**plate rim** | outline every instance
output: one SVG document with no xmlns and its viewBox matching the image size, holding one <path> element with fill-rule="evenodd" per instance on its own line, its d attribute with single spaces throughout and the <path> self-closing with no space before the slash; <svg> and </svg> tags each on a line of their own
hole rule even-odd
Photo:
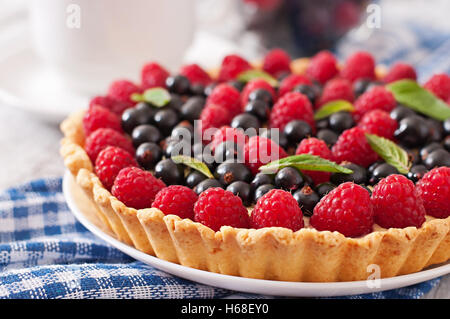
<svg viewBox="0 0 450 319">
<path fill-rule="evenodd" d="M 329 297 L 344 296 L 373 293 L 405 287 L 446 275 L 450 273 L 450 261 L 440 265 L 432 266 L 433 268 L 410 274 L 387 278 L 379 279 L 379 287 L 370 288 L 367 284 L 367 280 L 363 281 L 333 282 L 328 283 L 316 282 L 294 282 L 247 278 L 210 272 L 189 267 L 163 260 L 140 251 L 116 239 L 105 233 L 91 222 L 79 209 L 70 191 L 70 183 L 75 183 L 70 172 L 66 169 L 63 179 L 62 188 L 65 199 L 70 210 L 77 220 L 92 233 L 114 247 L 135 259 L 160 270 L 191 281 L 224 289 L 249 293 L 277 296 L 302 297 Z"/>
</svg>

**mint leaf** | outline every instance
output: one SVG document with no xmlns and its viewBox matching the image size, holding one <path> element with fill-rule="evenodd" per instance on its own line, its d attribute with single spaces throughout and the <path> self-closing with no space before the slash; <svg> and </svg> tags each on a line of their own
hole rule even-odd
<svg viewBox="0 0 450 319">
<path fill-rule="evenodd" d="M 385 86 L 395 97 L 396 101 L 418 112 L 438 120 L 443 121 L 450 117 L 450 107 L 443 101 L 427 90 L 421 87 L 416 81 L 410 80 L 400 80 L 387 85 Z"/>
<path fill-rule="evenodd" d="M 308 154 L 301 154 L 299 155 L 295 155 L 271 162 L 259 168 L 261 172 L 270 174 L 274 173 L 283 168 L 288 167 L 292 167 L 296 168 L 300 170 L 306 170 L 319 171 L 339 173 L 350 174 L 354 172 L 347 168 L 341 166 L 333 162 L 314 155 Z"/>
<path fill-rule="evenodd" d="M 170 102 L 171 98 L 171 97 L 168 91 L 164 89 L 159 87 L 154 87 L 156 88 L 152 88 L 145 90 L 142 94 L 136 93 L 131 94 L 131 99 L 135 102 L 145 102 L 150 104 L 156 107 L 162 107 L 166 105 Z"/>
<path fill-rule="evenodd" d="M 170 158 L 176 163 L 179 164 L 183 164 L 200 172 L 209 178 L 214 178 L 213 174 L 211 172 L 205 163 L 202 162 L 194 158 L 188 156 L 182 155 L 177 155 Z"/>
<path fill-rule="evenodd" d="M 345 100 L 336 100 L 327 103 L 321 107 L 320 108 L 314 115 L 314 120 L 319 120 L 327 117 L 334 113 L 342 111 L 347 111 L 352 112 L 355 110 L 352 104 L 349 102 Z"/>
<path fill-rule="evenodd" d="M 241 72 L 237 77 L 238 80 L 242 82 L 246 83 L 254 79 L 262 79 L 266 81 L 271 85 L 274 86 L 278 86 L 278 81 L 273 77 L 269 74 L 261 70 L 254 69 Z"/>
<path fill-rule="evenodd" d="M 365 135 L 368 142 L 372 149 L 382 158 L 389 164 L 395 167 L 399 172 L 403 174 L 407 174 L 412 164 L 410 162 L 409 157 L 406 151 L 393 142 L 385 138 L 372 134 L 366 133 Z"/>
</svg>

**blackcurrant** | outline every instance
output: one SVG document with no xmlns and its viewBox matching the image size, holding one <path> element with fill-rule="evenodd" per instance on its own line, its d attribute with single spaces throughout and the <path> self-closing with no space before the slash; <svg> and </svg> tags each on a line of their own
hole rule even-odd
<svg viewBox="0 0 450 319">
<path fill-rule="evenodd" d="M 245 105 L 244 110 L 247 113 L 251 114 L 255 116 L 261 121 L 263 122 L 267 120 L 270 112 L 270 109 L 268 105 L 265 101 L 259 100 L 252 100 L 254 101 L 250 101 Z"/>
<path fill-rule="evenodd" d="M 205 99 L 202 97 L 195 96 L 190 98 L 182 105 L 180 113 L 181 113 L 182 118 L 191 122 L 194 122 L 194 120 L 198 120 L 203 109 L 205 104 Z"/>
<path fill-rule="evenodd" d="M 207 178 L 204 174 L 196 170 L 193 171 L 187 175 L 186 180 L 186 186 L 190 187 L 188 188 L 193 188 L 201 182 Z"/>
<path fill-rule="evenodd" d="M 145 125 L 140 125 L 134 128 L 131 135 L 133 144 L 136 148 L 137 147 L 143 143 L 150 142 L 154 143 L 158 143 L 162 138 L 162 136 L 159 130 L 155 126 L 147 124 L 143 124 Z"/>
<path fill-rule="evenodd" d="M 170 109 L 166 109 L 158 111 L 155 115 L 154 119 L 156 126 L 160 129 L 164 136 L 168 136 L 171 132 L 173 128 L 178 122 L 178 116 L 176 112 L 174 110 Z"/>
<path fill-rule="evenodd" d="M 437 149 L 431 152 L 426 158 L 423 162 L 426 167 L 430 170 L 436 167 L 445 166 L 450 167 L 450 153 L 444 149 L 440 148 L 442 149 Z"/>
<path fill-rule="evenodd" d="M 236 181 L 242 181 L 250 183 L 252 178 L 252 174 L 248 167 L 242 163 L 230 162 L 226 162 L 219 165 L 216 169 L 214 174 L 215 178 L 219 180 L 223 185 L 228 185 Z"/>
<path fill-rule="evenodd" d="M 275 187 L 275 186 L 271 184 L 264 184 L 256 188 L 256 189 L 254 193 L 254 200 L 256 203 L 259 199 L 260 198 L 271 190 L 276 188 Z"/>
<path fill-rule="evenodd" d="M 250 184 L 247 183 L 242 181 L 236 181 L 227 186 L 226 190 L 231 192 L 235 195 L 240 197 L 242 201 L 245 206 L 249 206 L 251 203 L 253 199 L 252 192 Z"/>
<path fill-rule="evenodd" d="M 365 184 L 367 180 L 367 172 L 365 168 L 361 166 L 351 163 L 347 162 L 349 163 L 344 163 L 340 165 L 342 166 L 349 169 L 353 171 L 354 172 L 350 174 L 340 173 L 332 173 L 330 179 L 331 182 L 336 185 L 347 182 L 353 182 L 357 184 Z"/>
<path fill-rule="evenodd" d="M 190 82 L 188 78 L 182 75 L 176 75 L 174 76 L 169 76 L 166 80 L 166 86 L 169 91 L 170 92 L 182 95 L 190 93 L 189 92 L 190 86 Z"/>
<path fill-rule="evenodd" d="M 386 177 L 392 174 L 398 174 L 398 170 L 393 166 L 387 163 L 382 163 L 377 166 L 373 171 L 370 177 L 369 182 L 371 185 L 374 185 L 380 181 L 381 179 Z"/>
<path fill-rule="evenodd" d="M 147 142 L 147 143 L 140 144 L 138 148 L 136 150 L 136 159 L 139 165 L 145 169 L 148 170 L 152 169 L 157 162 L 161 160 L 162 155 L 162 151 L 158 144 L 154 144 L 156 143 Z"/>
<path fill-rule="evenodd" d="M 276 175 L 274 180 L 275 184 L 278 188 L 283 188 L 281 189 L 292 191 L 302 187 L 304 184 L 304 179 L 302 175 L 296 168 L 290 167 L 286 167 L 278 171 Z"/>
<path fill-rule="evenodd" d="M 408 179 L 409 179 L 415 183 L 420 180 L 423 176 L 424 174 L 428 172 L 428 169 L 423 165 L 413 165 L 407 174 Z"/>
<path fill-rule="evenodd" d="M 395 131 L 394 136 L 401 144 L 407 147 L 416 147 L 422 145 L 427 141 L 429 134 L 429 130 L 426 124 L 425 119 L 419 116 L 409 116 L 400 120 L 398 129 Z"/>
<path fill-rule="evenodd" d="M 223 185 L 216 179 L 209 178 L 211 179 L 206 179 L 197 184 L 194 188 L 194 191 L 199 195 L 206 190 L 213 187 L 218 187 L 223 188 Z"/>
<path fill-rule="evenodd" d="M 251 184 L 250 184 L 253 190 L 254 190 L 260 186 L 266 184 L 273 184 L 274 179 L 272 175 L 261 173 L 257 173 L 251 182 Z"/>
<path fill-rule="evenodd" d="M 303 139 L 308 137 L 312 135 L 312 129 L 310 125 L 306 122 L 301 120 L 295 120 L 291 121 L 287 124 L 286 125 L 284 129 L 284 133 L 288 139 L 288 140 L 291 144 L 295 146 L 296 145 Z"/>
<path fill-rule="evenodd" d="M 155 167 L 154 176 L 161 179 L 166 185 L 182 185 L 184 176 L 184 170 L 183 166 L 174 162 L 170 159 L 163 159 L 157 163 Z"/>
<path fill-rule="evenodd" d="M 337 133 L 341 133 L 345 130 L 349 129 L 355 125 L 355 123 L 351 114 L 352 113 L 346 112 L 336 112 L 338 113 L 334 113 L 328 118 L 329 128 L 332 130 Z"/>
<path fill-rule="evenodd" d="M 299 190 L 294 193 L 293 196 L 296 200 L 301 208 L 303 215 L 308 216 L 312 216 L 315 205 L 316 206 L 320 199 L 319 195 L 309 186 L 305 186 Z"/>
</svg>

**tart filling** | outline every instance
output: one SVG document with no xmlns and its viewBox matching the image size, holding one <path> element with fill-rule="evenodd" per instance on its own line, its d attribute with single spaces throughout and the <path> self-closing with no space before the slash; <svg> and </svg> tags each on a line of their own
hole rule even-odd
<svg viewBox="0 0 450 319">
<path fill-rule="evenodd" d="M 417 115 L 408 116 L 411 108 L 398 109 L 394 96 L 381 86 L 362 90 L 359 86 L 382 80 L 379 69 L 372 68 L 371 79 L 353 79 L 352 67 L 348 61 L 326 80 L 320 71 L 321 61 L 334 58 L 326 52 L 312 58 L 291 61 L 287 74 L 278 74 L 277 90 L 269 90 L 276 76 L 238 61 L 243 69 L 235 75 L 241 80 L 251 77 L 242 89 L 249 104 L 243 105 L 238 81 L 219 84 L 206 99 L 202 88 L 213 79 L 231 76 L 228 64 L 206 76 L 196 67 L 183 68 L 185 73 L 167 79 L 165 88 L 151 88 L 143 91 L 127 84 L 127 93 L 114 87 L 108 97 L 121 103 L 121 109 L 91 106 L 89 110 L 73 114 L 62 123 L 63 138 L 61 152 L 66 165 L 105 225 L 123 242 L 162 259 L 195 268 L 224 274 L 273 280 L 322 282 L 364 280 L 371 274 L 372 265 L 378 266 L 382 278 L 420 271 L 427 266 L 448 261 L 450 254 L 450 218 L 445 211 L 445 199 L 429 193 L 436 186 L 444 195 L 448 188 L 446 144 L 441 142 L 443 133 L 412 131 Z M 201 133 L 206 133 L 205 123 L 215 131 L 200 142 L 213 145 L 213 163 L 183 154 L 173 155 L 172 149 L 183 150 L 184 142 L 174 141 L 176 134 L 192 130 L 191 120 L 202 119 Z M 409 143 L 422 146 L 419 164 L 414 164 L 402 150 Z M 239 130 L 265 127 L 280 129 L 283 136 L 276 138 L 273 132 L 253 135 Z M 254 146 L 270 150 L 265 162 L 259 153 L 252 159 Z M 318 73 L 322 82 L 318 93 L 313 80 Z M 120 128 L 116 127 L 118 115 L 113 110 L 121 115 Z M 435 144 L 433 150 L 428 140 L 434 138 Z M 230 124 L 230 130 L 216 130 Z M 428 180 L 444 181 L 440 186 Z M 186 185 L 174 188 L 171 196 L 171 185 Z M 129 103 L 129 109 L 123 109 L 123 103 Z M 390 73 L 389 79 L 400 80 Z M 428 115 L 426 121 L 437 121 Z M 179 211 L 182 218 L 168 211 L 173 212 Z"/>
</svg>

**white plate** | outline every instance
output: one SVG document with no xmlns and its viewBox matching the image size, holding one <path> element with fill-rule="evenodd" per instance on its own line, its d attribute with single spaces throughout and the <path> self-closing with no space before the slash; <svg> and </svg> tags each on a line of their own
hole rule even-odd
<svg viewBox="0 0 450 319">
<path fill-rule="evenodd" d="M 286 296 L 317 297 L 322 296 L 339 296 L 378 292 L 408 286 L 442 276 L 450 273 L 450 262 L 433 267 L 414 274 L 404 275 L 380 280 L 378 289 L 369 287 L 366 281 L 324 283 L 287 282 L 244 278 L 235 276 L 224 275 L 195 269 L 162 260 L 158 258 L 139 251 L 119 241 L 99 228 L 99 224 L 92 219 L 92 215 L 87 211 L 87 207 L 81 208 L 74 198 L 80 196 L 81 192 L 75 182 L 70 172 L 66 171 L 63 182 L 63 192 L 69 207 L 77 219 L 90 231 L 124 253 L 136 259 L 161 270 L 180 277 L 200 283 L 227 289 L 244 292 L 269 295 Z"/>
<path fill-rule="evenodd" d="M 50 122 L 59 122 L 65 118 L 68 114 L 78 109 L 87 107 L 89 100 L 89 96 L 72 90 L 60 77 L 55 70 L 43 62 L 33 51 L 29 46 L 26 45 L 5 56 L 2 56 L 0 60 L 0 102 L 7 105 L 25 110 L 34 114 L 38 117 Z"/>
</svg>

